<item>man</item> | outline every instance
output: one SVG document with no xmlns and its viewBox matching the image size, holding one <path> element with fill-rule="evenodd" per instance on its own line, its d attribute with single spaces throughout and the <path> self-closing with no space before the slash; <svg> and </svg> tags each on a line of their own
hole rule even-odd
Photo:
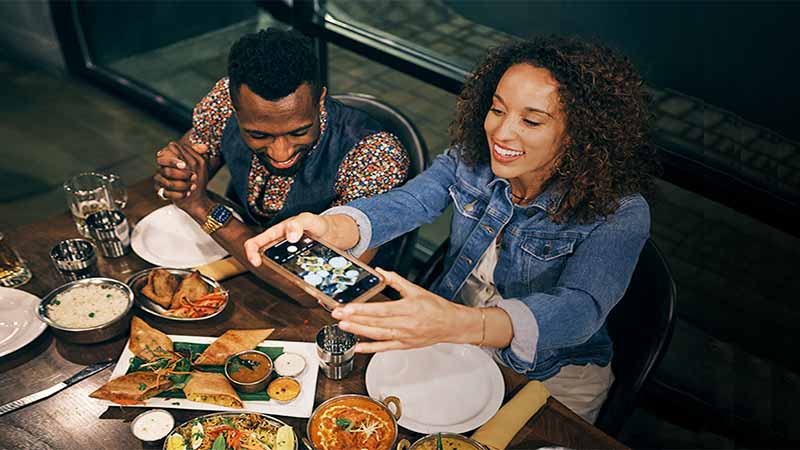
<svg viewBox="0 0 800 450">
<path fill-rule="evenodd" d="M 193 126 L 178 142 L 171 142 L 157 153 L 158 172 L 155 176 L 157 195 L 171 201 L 194 218 L 209 234 L 233 256 L 252 270 L 244 254 L 243 242 L 256 234 L 249 226 L 233 218 L 227 210 L 209 198 L 206 191 L 207 181 L 226 163 L 232 176 L 227 195 L 243 207 L 245 222 L 265 227 L 305 211 L 319 213 L 329 207 L 387 191 L 406 180 L 409 162 L 408 156 L 395 136 L 383 130 L 381 125 L 363 113 L 327 97 L 327 89 L 320 84 L 316 59 L 308 39 L 295 32 L 268 29 L 244 36 L 231 47 L 227 75 L 196 106 L 193 113 Z"/>
</svg>

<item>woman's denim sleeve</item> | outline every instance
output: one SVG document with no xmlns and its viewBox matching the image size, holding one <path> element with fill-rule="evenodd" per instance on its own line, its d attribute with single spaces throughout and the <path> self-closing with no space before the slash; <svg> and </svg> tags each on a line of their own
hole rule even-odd
<svg viewBox="0 0 800 450">
<path fill-rule="evenodd" d="M 449 188 L 455 181 L 455 173 L 457 161 L 454 151 L 449 150 L 437 157 L 428 169 L 402 186 L 393 189 L 383 194 L 368 198 L 360 198 L 345 205 L 327 210 L 322 214 L 348 214 L 359 224 L 360 241 L 350 252 L 357 257 L 367 249 L 377 247 L 424 224 L 432 222 L 441 215 L 450 203 Z"/>
<path fill-rule="evenodd" d="M 525 303 L 533 314 L 537 325 L 536 329 L 514 329 L 514 342 L 534 343 L 523 350 L 520 345 L 513 345 L 498 351 L 498 356 L 510 367 L 521 373 L 535 369 L 536 363 L 536 353 L 544 351 L 565 348 L 585 343 L 602 327 L 608 314 L 625 292 L 629 283 L 640 253 L 649 235 L 650 223 L 649 207 L 643 198 L 637 196 L 624 201 L 616 213 L 594 229 L 569 258 L 556 285 L 550 291 L 533 293 L 519 300 Z"/>
</svg>

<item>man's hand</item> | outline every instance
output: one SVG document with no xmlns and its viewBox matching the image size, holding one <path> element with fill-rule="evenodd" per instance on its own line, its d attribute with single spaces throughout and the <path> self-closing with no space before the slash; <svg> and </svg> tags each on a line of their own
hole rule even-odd
<svg viewBox="0 0 800 450">
<path fill-rule="evenodd" d="M 187 210 L 195 204 L 203 204 L 207 201 L 206 189 L 209 174 L 206 160 L 203 155 L 207 150 L 207 146 L 203 144 L 187 145 L 181 142 L 171 142 L 157 153 L 158 170 L 154 178 L 155 182 L 155 190 L 160 191 L 163 187 L 163 196 L 171 200 L 182 209 Z"/>
</svg>

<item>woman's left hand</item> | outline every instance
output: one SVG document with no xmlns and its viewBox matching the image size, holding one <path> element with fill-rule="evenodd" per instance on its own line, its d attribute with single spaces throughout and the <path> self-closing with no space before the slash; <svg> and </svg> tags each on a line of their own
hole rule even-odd
<svg viewBox="0 0 800 450">
<path fill-rule="evenodd" d="M 336 309 L 332 312 L 333 317 L 341 321 L 338 326 L 343 330 L 372 339 L 376 342 L 360 342 L 356 347 L 356 352 L 366 353 L 422 347 L 442 342 L 459 343 L 468 343 L 479 340 L 481 336 L 481 316 L 476 310 L 449 301 L 409 281 L 395 273 L 376 269 L 384 277 L 386 284 L 399 292 L 402 298 L 396 301 L 350 304 Z"/>
</svg>

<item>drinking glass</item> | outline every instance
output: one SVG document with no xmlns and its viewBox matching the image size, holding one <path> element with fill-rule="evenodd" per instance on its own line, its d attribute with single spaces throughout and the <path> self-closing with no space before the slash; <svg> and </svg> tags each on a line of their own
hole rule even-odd
<svg viewBox="0 0 800 450">
<path fill-rule="evenodd" d="M 31 279 L 32 275 L 26 264 L 20 257 L 10 244 L 7 237 L 0 231 L 0 286 L 7 287 L 15 287 L 20 286 L 26 283 Z"/>
<path fill-rule="evenodd" d="M 66 194 L 67 200 L 78 230 L 83 237 L 91 237 L 85 222 L 86 217 L 92 213 L 104 210 L 124 208 L 127 202 L 127 192 L 124 185 L 119 177 L 113 174 L 108 175 L 92 172 L 85 172 L 77 175 L 65 181 L 63 187 Z"/>
</svg>

